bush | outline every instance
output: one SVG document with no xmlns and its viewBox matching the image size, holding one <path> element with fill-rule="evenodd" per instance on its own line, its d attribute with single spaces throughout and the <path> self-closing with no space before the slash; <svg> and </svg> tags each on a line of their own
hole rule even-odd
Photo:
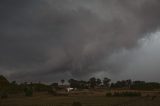
<svg viewBox="0 0 160 106">
<path fill-rule="evenodd" d="M 32 88 L 26 88 L 25 91 L 25 96 L 29 96 L 29 97 L 33 96 L 33 92 Z"/>
<path fill-rule="evenodd" d="M 111 92 L 107 92 L 106 95 L 107 97 L 111 97 L 112 95 L 112 93 Z"/>
<path fill-rule="evenodd" d="M 130 97 L 141 96 L 141 93 L 137 92 L 116 92 L 112 95 L 115 96 L 125 96 L 123 97 L 127 96 Z"/>
<path fill-rule="evenodd" d="M 114 96 L 112 97 L 116 96 L 117 98 L 117 96 L 124 97 L 130 97 L 141 96 L 141 93 L 139 92 L 114 92 L 113 94 L 110 92 L 105 94 L 107 95 L 105 96 L 109 97 Z"/>
<path fill-rule="evenodd" d="M 113 96 L 121 96 L 123 95 L 118 92 L 114 92 Z"/>
<path fill-rule="evenodd" d="M 81 106 L 83 105 L 79 102 L 73 102 L 72 106 Z"/>
<path fill-rule="evenodd" d="M 2 91 L 4 92 L 1 92 L 1 99 L 5 99 L 8 98 L 8 93 L 6 91 Z"/>
<path fill-rule="evenodd" d="M 56 90 L 50 89 L 49 88 L 48 93 L 53 95 L 56 96 L 57 96 L 57 94 Z"/>
<path fill-rule="evenodd" d="M 123 95 L 126 96 L 131 96 L 129 97 L 137 96 L 141 96 L 141 93 L 137 92 L 124 92 Z"/>
</svg>

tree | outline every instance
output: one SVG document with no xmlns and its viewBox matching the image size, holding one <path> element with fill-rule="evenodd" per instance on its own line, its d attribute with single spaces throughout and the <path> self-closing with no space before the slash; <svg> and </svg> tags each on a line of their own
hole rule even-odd
<svg viewBox="0 0 160 106">
<path fill-rule="evenodd" d="M 105 87 L 109 87 L 109 84 L 110 82 L 112 80 L 106 77 L 103 79 L 103 84 Z"/>
<path fill-rule="evenodd" d="M 16 81 L 12 81 L 11 84 L 12 85 L 17 85 L 17 82 Z"/>
<path fill-rule="evenodd" d="M 70 85 L 70 87 L 75 88 L 80 88 L 80 84 L 79 81 L 78 81 L 74 79 L 69 79 L 68 81 Z"/>
<path fill-rule="evenodd" d="M 51 86 L 57 88 L 58 87 L 58 83 L 52 83 Z"/>
<path fill-rule="evenodd" d="M 65 80 L 63 79 L 61 80 L 62 86 L 64 84 Z"/>
<path fill-rule="evenodd" d="M 101 79 L 98 78 L 96 81 L 96 85 L 99 86 L 100 86 L 101 82 L 102 83 Z"/>
<path fill-rule="evenodd" d="M 86 81 L 80 80 L 82 81 L 78 81 L 80 85 L 80 89 L 84 89 L 88 88 L 88 82 Z"/>
<path fill-rule="evenodd" d="M 6 89 L 6 87 L 8 87 L 10 83 L 9 82 L 3 75 L 0 75 L 0 91 L 2 89 Z"/>
<path fill-rule="evenodd" d="M 118 81 L 114 84 L 111 85 L 111 87 L 120 88 L 125 88 L 123 87 L 127 88 L 131 88 L 130 87 L 132 83 L 133 82 L 129 79 L 130 80 L 126 80 Z"/>
<path fill-rule="evenodd" d="M 127 87 L 130 89 L 132 82 L 132 81 L 133 80 L 129 79 L 127 80 L 126 81 Z"/>
<path fill-rule="evenodd" d="M 25 96 L 33 96 L 33 91 L 32 87 L 27 87 L 25 90 Z"/>
<path fill-rule="evenodd" d="M 96 85 L 96 78 L 94 77 L 90 78 L 89 81 L 90 87 L 94 88 Z"/>
<path fill-rule="evenodd" d="M 73 79 L 69 79 L 68 81 L 70 85 L 76 80 Z"/>
</svg>

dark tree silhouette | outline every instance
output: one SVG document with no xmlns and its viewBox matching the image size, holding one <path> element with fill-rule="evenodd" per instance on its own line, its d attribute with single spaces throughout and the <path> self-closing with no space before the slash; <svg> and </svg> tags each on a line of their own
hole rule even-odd
<svg viewBox="0 0 160 106">
<path fill-rule="evenodd" d="M 101 82 L 102 83 L 101 79 L 98 78 L 96 81 L 96 85 L 99 86 L 100 86 Z"/>
<path fill-rule="evenodd" d="M 126 86 L 130 89 L 132 82 L 132 81 L 133 80 L 129 79 L 127 80 L 126 81 Z"/>
<path fill-rule="evenodd" d="M 109 84 L 110 82 L 112 80 L 106 77 L 103 79 L 103 84 L 105 87 L 109 87 Z"/>
<path fill-rule="evenodd" d="M 3 75 L 0 75 L 0 92 L 2 90 L 6 90 L 9 86 L 10 83 L 9 82 Z"/>
<path fill-rule="evenodd" d="M 64 84 L 65 80 L 63 79 L 61 80 L 62 86 Z"/>
<path fill-rule="evenodd" d="M 69 79 L 68 81 L 70 85 L 76 80 L 73 79 Z"/>
<path fill-rule="evenodd" d="M 96 78 L 94 77 L 90 78 L 89 81 L 90 87 L 94 88 L 96 85 Z"/>
<path fill-rule="evenodd" d="M 76 88 L 80 88 L 80 82 L 74 79 L 69 79 L 68 81 L 70 85 L 70 87 Z"/>
</svg>

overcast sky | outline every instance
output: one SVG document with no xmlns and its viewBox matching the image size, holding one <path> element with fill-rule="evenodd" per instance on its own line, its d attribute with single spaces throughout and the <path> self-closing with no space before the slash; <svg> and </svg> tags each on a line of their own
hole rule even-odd
<svg viewBox="0 0 160 106">
<path fill-rule="evenodd" d="M 106 76 L 110 77 L 113 81 L 131 78 L 132 79 L 151 81 L 160 81 L 159 74 L 160 76 L 160 28 L 159 30 L 160 22 L 160 0 L 0 0 L 0 73 L 6 76 L 9 80 L 26 81 L 38 81 L 51 82 L 55 80 L 74 78 L 81 79 L 87 79 L 92 76 L 94 76 L 102 78 Z"/>
</svg>

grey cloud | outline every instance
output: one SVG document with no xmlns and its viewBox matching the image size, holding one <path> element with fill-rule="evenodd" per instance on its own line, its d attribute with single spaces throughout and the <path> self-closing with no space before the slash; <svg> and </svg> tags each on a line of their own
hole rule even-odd
<svg viewBox="0 0 160 106">
<path fill-rule="evenodd" d="M 111 77 L 117 77 L 116 79 L 118 80 L 122 78 L 127 79 L 127 78 L 131 78 L 135 80 L 139 80 L 154 81 L 160 81 L 159 75 L 160 73 L 159 68 L 160 68 L 159 64 L 160 60 L 159 56 L 160 52 L 160 34 L 159 30 L 158 30 L 153 33 L 151 33 L 147 34 L 151 36 L 148 37 L 148 36 L 138 41 L 138 45 L 137 47 L 130 50 L 120 50 L 120 51 L 113 54 L 110 57 L 106 62 L 108 64 L 110 64 L 112 71 L 114 71 L 118 72 L 117 75 Z M 115 66 L 117 67 L 114 67 Z"/>
<path fill-rule="evenodd" d="M 26 1 L 16 0 L 14 2 L 7 0 L 1 0 L 0 5 L 2 15 L 0 18 L 1 25 L 0 26 L 0 62 L 1 72 L 5 74 L 8 78 L 17 80 L 26 79 L 40 80 L 42 77 L 49 81 L 62 77 L 71 77 L 82 78 L 90 76 L 92 73 L 96 73 L 103 70 L 107 72 L 110 66 L 104 62 L 104 58 L 107 59 L 113 52 L 121 49 L 122 48 L 131 49 L 136 46 L 138 39 L 144 37 L 145 33 L 154 31 L 159 26 L 160 10 L 159 12 L 160 5 L 159 0 L 135 0 L 134 2 L 130 0 L 124 0 L 120 1 L 116 0 L 68 0 L 63 1 L 55 0 L 54 1 L 48 0 L 37 0 L 33 1 L 29 0 Z M 116 73 L 112 69 L 111 72 Z"/>
</svg>

